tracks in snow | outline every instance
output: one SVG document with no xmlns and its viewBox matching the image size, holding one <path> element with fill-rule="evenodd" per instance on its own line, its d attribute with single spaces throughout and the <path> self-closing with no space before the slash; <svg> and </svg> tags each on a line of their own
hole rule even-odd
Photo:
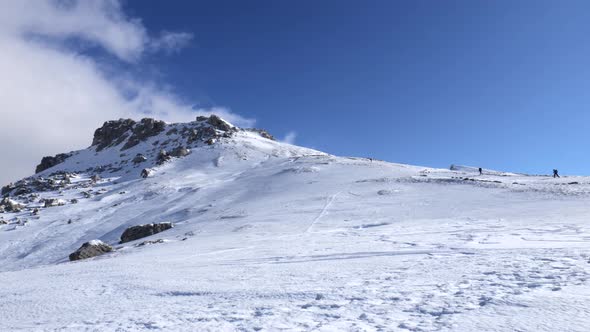
<svg viewBox="0 0 590 332">
<path fill-rule="evenodd" d="M 326 197 L 326 201 L 320 213 L 315 217 L 307 228 L 304 233 L 309 233 L 316 223 L 325 215 L 329 208 L 332 204 L 336 197 L 340 195 L 343 192 L 341 191 L 330 196 Z"/>
</svg>

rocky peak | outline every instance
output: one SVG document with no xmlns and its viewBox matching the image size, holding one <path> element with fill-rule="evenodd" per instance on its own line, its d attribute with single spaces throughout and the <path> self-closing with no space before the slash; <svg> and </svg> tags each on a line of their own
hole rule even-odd
<svg viewBox="0 0 590 332">
<path fill-rule="evenodd" d="M 121 150 L 125 150 L 137 145 L 142 141 L 149 137 L 157 135 L 163 131 L 164 131 L 166 124 L 164 121 L 152 119 L 153 118 L 144 118 L 138 123 L 134 125 L 131 136 Z"/>
<path fill-rule="evenodd" d="M 96 152 L 100 151 L 108 147 L 117 145 L 123 142 L 129 135 L 127 132 L 131 130 L 137 122 L 131 119 L 120 119 L 118 120 L 113 120 L 105 122 L 102 127 L 99 128 L 95 131 L 92 146 L 96 146 Z"/>
</svg>

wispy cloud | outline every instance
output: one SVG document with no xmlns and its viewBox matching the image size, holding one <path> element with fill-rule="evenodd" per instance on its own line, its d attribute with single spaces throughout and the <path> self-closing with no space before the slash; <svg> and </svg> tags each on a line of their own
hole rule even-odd
<svg viewBox="0 0 590 332">
<path fill-rule="evenodd" d="M 0 172 L 0 184 L 31 174 L 41 156 L 87 147 L 90 143 L 93 130 L 107 120 L 122 117 L 140 118 L 148 114 L 169 121 L 186 121 L 194 118 L 195 114 L 213 111 L 197 109 L 193 101 L 185 100 L 160 84 L 134 78 L 130 72 L 106 73 L 103 68 L 108 67 L 83 51 L 82 47 L 96 47 L 111 55 L 114 60 L 131 66 L 141 66 L 140 58 L 155 52 L 176 52 L 190 42 L 192 34 L 184 32 L 163 32 L 152 38 L 139 19 L 126 16 L 119 0 L 3 0 L 0 15 L 0 57 L 0 140 L 5 143 L 0 145 L 0 153 L 3 157 Z M 242 118 L 224 107 L 212 110 L 233 121 L 247 124 L 252 120 Z"/>
<path fill-rule="evenodd" d="M 175 53 L 179 51 L 190 43 L 193 38 L 193 34 L 185 32 L 176 32 L 162 31 L 159 37 L 155 38 L 150 41 L 150 47 L 152 51 L 164 51 L 168 53 Z"/>
<path fill-rule="evenodd" d="M 294 144 L 297 137 L 297 133 L 294 131 L 289 131 L 281 141 L 285 143 L 292 144 Z"/>
</svg>

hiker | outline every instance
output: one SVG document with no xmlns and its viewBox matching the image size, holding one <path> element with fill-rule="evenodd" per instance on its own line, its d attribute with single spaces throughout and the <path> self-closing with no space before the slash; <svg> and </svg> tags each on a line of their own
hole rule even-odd
<svg viewBox="0 0 590 332">
<path fill-rule="evenodd" d="M 483 173 L 483 171 L 481 167 L 479 167 L 478 171 L 479 169 L 479 174 L 482 175 Z"/>
<path fill-rule="evenodd" d="M 558 173 L 558 170 L 557 169 L 553 169 L 553 176 L 554 178 L 558 178 L 560 177 Z"/>
</svg>

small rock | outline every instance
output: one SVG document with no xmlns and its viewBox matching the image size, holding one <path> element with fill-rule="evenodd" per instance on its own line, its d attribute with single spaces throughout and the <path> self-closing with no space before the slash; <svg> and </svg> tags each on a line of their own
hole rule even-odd
<svg viewBox="0 0 590 332">
<path fill-rule="evenodd" d="M 143 169 L 140 174 L 142 178 L 146 178 L 150 176 L 152 174 L 152 170 L 148 169 Z"/>
<path fill-rule="evenodd" d="M 132 160 L 133 163 L 136 164 L 138 164 L 147 161 L 147 159 L 144 155 L 140 154 L 137 154 Z"/>
<path fill-rule="evenodd" d="M 44 200 L 44 207 L 46 208 L 65 205 L 65 203 L 63 200 L 52 198 L 48 198 Z"/>
</svg>

